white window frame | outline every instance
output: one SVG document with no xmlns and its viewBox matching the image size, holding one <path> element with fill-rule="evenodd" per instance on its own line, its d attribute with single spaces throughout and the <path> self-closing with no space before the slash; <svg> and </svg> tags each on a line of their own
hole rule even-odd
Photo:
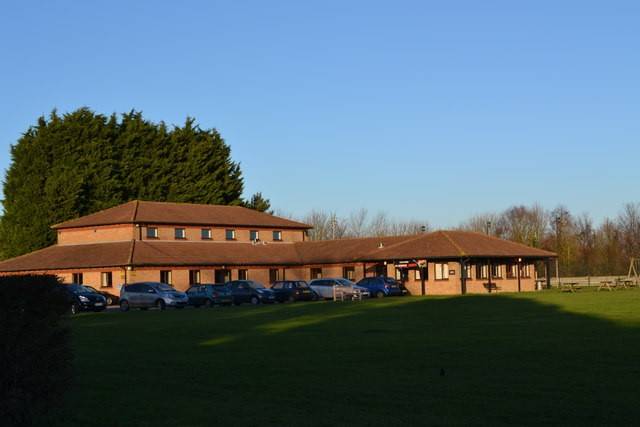
<svg viewBox="0 0 640 427">
<path fill-rule="evenodd" d="M 212 229 L 210 228 L 202 228 L 201 231 L 201 240 L 212 240 Z"/>
<path fill-rule="evenodd" d="M 434 264 L 435 270 L 435 274 L 434 276 L 435 280 L 448 280 L 449 278 L 449 272 L 448 263 L 436 263 Z"/>
<path fill-rule="evenodd" d="M 113 281 L 112 272 L 101 272 L 101 287 L 103 288 L 107 288 L 112 287 Z M 108 278 L 108 280 L 104 279 Z"/>
</svg>

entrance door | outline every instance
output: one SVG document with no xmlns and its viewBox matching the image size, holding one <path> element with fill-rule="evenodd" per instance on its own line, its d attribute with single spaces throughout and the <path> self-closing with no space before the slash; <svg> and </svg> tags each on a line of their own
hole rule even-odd
<svg viewBox="0 0 640 427">
<path fill-rule="evenodd" d="M 227 269 L 218 269 L 216 270 L 215 271 L 215 283 L 218 284 L 222 284 L 227 282 L 231 280 L 231 271 Z"/>
</svg>

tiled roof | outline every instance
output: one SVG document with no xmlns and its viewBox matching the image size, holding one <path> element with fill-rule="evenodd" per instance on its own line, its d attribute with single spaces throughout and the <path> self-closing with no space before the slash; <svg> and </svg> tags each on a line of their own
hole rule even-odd
<svg viewBox="0 0 640 427">
<path fill-rule="evenodd" d="M 278 243 L 258 244 L 239 242 L 186 242 L 164 241 L 140 241 L 54 246 L 19 257 L 0 262 L 0 272 L 19 271 L 32 271 L 60 269 L 74 269 L 131 265 L 135 266 L 190 265 L 299 265 L 393 260 L 502 257 L 544 258 L 555 257 L 554 253 L 477 233 L 461 231 L 438 231 L 431 233 L 409 236 L 383 237 L 290 243 Z"/>
<path fill-rule="evenodd" d="M 0 272 L 30 271 L 76 269 L 121 266 L 128 265 L 133 244 L 132 240 L 125 242 L 118 242 L 76 245 L 55 245 L 17 257 L 0 262 Z"/>
<path fill-rule="evenodd" d="M 309 225 L 246 208 L 239 206 L 233 206 L 198 204 L 158 202 L 140 201 L 135 200 L 85 216 L 54 225 L 53 228 L 58 229 L 133 223 L 144 224 L 174 224 L 195 225 L 246 226 L 309 229 Z"/>
</svg>

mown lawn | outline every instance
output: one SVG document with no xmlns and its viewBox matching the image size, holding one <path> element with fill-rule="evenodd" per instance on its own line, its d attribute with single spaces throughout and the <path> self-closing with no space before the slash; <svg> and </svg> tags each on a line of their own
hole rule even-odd
<svg viewBox="0 0 640 427">
<path fill-rule="evenodd" d="M 463 424 L 607 424 L 637 424 L 640 420 L 640 290 L 625 290 L 612 292 L 544 293 L 513 295 L 415 298 L 411 297 L 368 301 L 361 303 L 302 303 L 256 307 L 88 314 L 72 319 L 76 356 L 76 386 L 68 395 L 67 405 L 46 422 L 68 426 L 102 425 L 106 426 L 295 425 L 332 426 L 336 425 Z"/>
</svg>

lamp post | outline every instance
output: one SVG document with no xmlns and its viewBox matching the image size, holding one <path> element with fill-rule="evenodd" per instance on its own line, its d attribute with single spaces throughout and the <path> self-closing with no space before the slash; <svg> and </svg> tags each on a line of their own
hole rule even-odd
<svg viewBox="0 0 640 427">
<path fill-rule="evenodd" d="M 490 221 L 486 221 L 485 228 L 486 234 L 489 235 L 491 230 L 492 222 Z"/>
</svg>

